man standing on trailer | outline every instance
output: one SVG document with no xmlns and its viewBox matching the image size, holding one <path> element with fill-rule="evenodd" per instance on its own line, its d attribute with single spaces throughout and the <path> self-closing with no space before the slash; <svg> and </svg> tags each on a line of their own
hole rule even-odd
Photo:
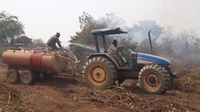
<svg viewBox="0 0 200 112">
<path fill-rule="evenodd" d="M 62 48 L 62 47 L 60 43 L 59 36 L 60 38 L 60 33 L 56 33 L 56 35 L 53 35 L 47 42 L 48 47 L 49 47 L 53 50 L 58 50 L 57 45 L 56 47 L 56 43 L 60 48 L 61 50 Z"/>
</svg>

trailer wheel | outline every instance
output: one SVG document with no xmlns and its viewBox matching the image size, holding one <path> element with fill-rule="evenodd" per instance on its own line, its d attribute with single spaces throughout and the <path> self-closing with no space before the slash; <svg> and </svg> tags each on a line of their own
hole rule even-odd
<svg viewBox="0 0 200 112">
<path fill-rule="evenodd" d="M 144 66 L 141 70 L 139 74 L 139 86 L 147 93 L 162 94 L 166 92 L 170 85 L 170 77 L 166 71 L 165 68 L 162 67 L 157 65 L 148 65 Z"/>
<path fill-rule="evenodd" d="M 117 79 L 117 72 L 115 67 L 109 60 L 102 57 L 95 57 L 93 58 L 88 60 L 83 68 L 84 69 L 83 74 L 84 72 L 84 77 L 87 85 L 91 87 L 102 89 L 108 88 L 109 87 L 113 85 L 114 85 L 114 84 Z"/>
<path fill-rule="evenodd" d="M 16 84 L 19 80 L 19 72 L 15 69 L 8 69 L 6 75 L 6 82 L 10 83 L 11 84 Z"/>
<path fill-rule="evenodd" d="M 22 71 L 20 75 L 20 79 L 22 82 L 22 83 L 30 85 L 31 84 L 32 84 L 35 77 L 32 71 L 28 70 L 23 70 L 25 71 Z"/>
</svg>

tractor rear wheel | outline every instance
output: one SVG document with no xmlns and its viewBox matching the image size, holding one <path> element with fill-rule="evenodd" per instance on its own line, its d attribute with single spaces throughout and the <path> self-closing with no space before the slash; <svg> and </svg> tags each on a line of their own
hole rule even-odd
<svg viewBox="0 0 200 112">
<path fill-rule="evenodd" d="M 6 75 L 6 80 L 8 83 L 15 84 L 19 81 L 19 72 L 15 69 L 8 69 Z"/>
<path fill-rule="evenodd" d="M 108 59 L 101 57 L 96 57 L 89 59 L 84 66 L 83 69 L 84 76 L 86 83 L 88 86 L 100 89 L 104 89 L 108 88 L 113 85 L 114 85 L 114 84 L 117 79 L 117 71 L 115 67 Z"/>
<path fill-rule="evenodd" d="M 28 70 L 23 70 L 25 71 L 22 71 L 20 75 L 20 79 L 22 82 L 22 83 L 30 85 L 31 84 L 32 84 L 35 77 L 32 71 Z"/>
<path fill-rule="evenodd" d="M 148 65 L 144 66 L 141 70 L 139 74 L 139 86 L 147 93 L 157 94 L 161 94 L 166 92 L 170 85 L 170 77 L 166 71 L 165 68 L 157 65 Z"/>
</svg>

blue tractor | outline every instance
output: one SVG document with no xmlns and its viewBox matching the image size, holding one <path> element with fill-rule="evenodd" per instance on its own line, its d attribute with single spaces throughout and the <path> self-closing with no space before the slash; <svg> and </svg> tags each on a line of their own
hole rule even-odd
<svg viewBox="0 0 200 112">
<path fill-rule="evenodd" d="M 107 52 L 107 47 L 106 38 L 110 37 L 106 35 L 109 35 L 122 34 L 129 33 L 119 28 L 115 28 L 117 29 L 105 29 L 95 30 L 91 32 L 94 37 L 94 41 L 96 46 L 96 53 L 93 53 L 88 56 L 87 61 L 83 67 L 83 71 L 85 80 L 87 85 L 94 88 L 105 89 L 103 88 L 108 88 L 117 83 L 115 82 L 121 83 L 126 79 L 134 79 L 138 80 L 138 81 L 137 85 L 145 91 L 146 93 L 159 94 L 165 93 L 169 88 L 171 84 L 172 80 L 175 76 L 171 71 L 170 66 L 170 61 L 164 58 L 157 56 L 143 53 L 135 52 L 129 49 L 128 52 L 124 52 L 123 48 L 119 51 L 122 57 L 122 59 L 127 63 L 123 66 L 120 66 L 119 62 L 111 55 L 110 56 Z M 101 41 L 102 39 L 103 50 L 100 49 L 100 44 L 97 42 L 101 39 L 98 38 L 102 38 Z"/>
</svg>

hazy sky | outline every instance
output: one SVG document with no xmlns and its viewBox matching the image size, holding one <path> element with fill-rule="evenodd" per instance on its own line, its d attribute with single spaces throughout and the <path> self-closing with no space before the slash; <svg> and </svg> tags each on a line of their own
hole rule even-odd
<svg viewBox="0 0 200 112">
<path fill-rule="evenodd" d="M 179 32 L 185 30 L 194 29 L 200 36 L 200 0 L 0 0 L 0 11 L 5 11 L 13 15 L 18 16 L 20 21 L 25 25 L 25 31 L 27 36 L 34 39 L 37 38 L 42 38 L 46 42 L 50 36 L 56 33 L 56 32 L 60 32 L 61 34 L 60 40 L 64 43 L 69 40 L 71 36 L 75 34 L 75 32 L 79 31 L 79 22 L 78 17 L 82 15 L 84 11 L 90 14 L 94 17 L 97 18 L 105 16 L 107 12 L 108 13 L 113 12 L 116 16 L 121 17 L 125 20 L 127 26 L 131 26 L 135 23 L 141 20 L 149 20 L 149 19 L 157 21 L 160 25 L 165 26 L 171 26 L 174 28 L 175 32 Z"/>
</svg>

